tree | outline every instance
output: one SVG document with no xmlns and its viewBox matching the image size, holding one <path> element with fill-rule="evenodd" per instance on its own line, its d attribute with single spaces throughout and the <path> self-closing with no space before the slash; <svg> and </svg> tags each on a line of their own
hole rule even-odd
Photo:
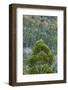
<svg viewBox="0 0 68 90">
<path fill-rule="evenodd" d="M 52 66 L 54 62 L 54 59 L 50 49 L 44 42 L 41 38 L 40 40 L 36 41 L 35 45 L 33 47 L 32 51 L 33 51 L 28 61 L 28 73 L 30 74 L 34 74 L 47 73 L 53 73 L 54 72 L 54 68 Z"/>
</svg>

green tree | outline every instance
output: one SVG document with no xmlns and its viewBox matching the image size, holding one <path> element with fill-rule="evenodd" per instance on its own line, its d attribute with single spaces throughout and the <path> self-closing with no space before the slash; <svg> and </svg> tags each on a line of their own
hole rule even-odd
<svg viewBox="0 0 68 90">
<path fill-rule="evenodd" d="M 54 68 L 52 66 L 54 62 L 54 59 L 50 49 L 44 42 L 41 38 L 40 40 L 36 41 L 35 45 L 33 47 L 32 51 L 33 51 L 31 56 L 30 57 L 28 61 L 28 73 L 31 74 L 35 74 L 48 73 L 53 73 L 54 72 Z"/>
</svg>

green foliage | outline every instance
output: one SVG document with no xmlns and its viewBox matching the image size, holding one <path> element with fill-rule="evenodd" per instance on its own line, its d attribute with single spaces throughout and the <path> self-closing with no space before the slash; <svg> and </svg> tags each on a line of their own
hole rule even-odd
<svg viewBox="0 0 68 90">
<path fill-rule="evenodd" d="M 50 49 L 48 47 L 43 41 L 42 39 L 37 41 L 36 42 L 36 43 L 34 47 L 33 48 L 33 53 L 36 54 L 40 52 L 41 51 L 43 51 L 48 54 L 49 52 L 50 54 Z"/>
<path fill-rule="evenodd" d="M 23 48 L 31 48 L 32 52 L 33 53 L 25 53 L 23 50 L 23 74 L 27 74 L 40 73 L 50 73 L 55 72 L 53 73 L 57 72 L 57 64 L 55 64 L 55 56 L 57 56 L 57 17 L 55 16 L 46 16 L 30 15 L 23 15 Z"/>
<path fill-rule="evenodd" d="M 52 70 L 51 67 L 54 62 L 54 60 L 53 55 L 52 55 L 50 50 L 48 46 L 44 43 L 42 39 L 40 41 L 39 39 L 33 47 L 33 51 L 32 55 L 31 55 L 29 60 L 28 61 L 28 65 L 29 65 L 28 69 L 28 73 L 31 74 L 44 73 L 52 73 L 53 72 L 53 68 Z"/>
<path fill-rule="evenodd" d="M 23 18 L 23 27 L 24 25 L 23 30 L 23 40 L 24 38 L 23 42 L 23 46 L 26 47 L 32 47 L 35 43 L 37 40 L 43 39 L 44 41 L 49 47 L 54 55 L 58 54 L 57 53 L 57 17 L 55 16 L 38 16 L 34 15 L 36 16 L 32 15 L 24 15 Z"/>
</svg>

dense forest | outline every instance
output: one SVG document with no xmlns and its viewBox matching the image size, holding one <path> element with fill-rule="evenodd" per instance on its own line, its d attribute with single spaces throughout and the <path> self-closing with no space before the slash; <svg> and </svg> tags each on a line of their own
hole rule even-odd
<svg viewBox="0 0 68 90">
<path fill-rule="evenodd" d="M 31 74 L 27 71 L 30 71 L 28 70 L 29 66 L 29 62 L 33 53 L 33 48 L 37 41 L 42 40 L 44 41 L 42 42 L 46 43 L 44 44 L 48 46 L 53 56 L 54 61 L 53 59 L 53 63 L 52 67 L 53 65 L 55 69 L 54 72 L 57 72 L 57 17 L 55 16 L 45 16 L 31 15 L 23 15 L 23 74 Z"/>
</svg>

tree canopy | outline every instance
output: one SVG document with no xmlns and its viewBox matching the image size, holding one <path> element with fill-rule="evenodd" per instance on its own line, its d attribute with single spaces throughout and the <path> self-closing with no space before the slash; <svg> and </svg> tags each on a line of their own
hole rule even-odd
<svg viewBox="0 0 68 90">
<path fill-rule="evenodd" d="M 24 38 L 23 42 L 23 46 L 26 47 L 32 47 L 35 43 L 37 40 L 42 39 L 43 39 L 46 44 L 48 45 L 52 52 L 52 53 L 56 55 L 57 53 L 57 17 L 55 16 L 45 16 L 31 15 L 24 15 L 23 18 L 23 27 L 24 25 L 23 30 L 23 40 Z"/>
<path fill-rule="evenodd" d="M 29 59 L 28 62 L 29 67 L 28 68 L 28 73 L 32 74 L 43 73 L 50 73 L 54 72 L 52 67 L 51 67 L 54 62 L 54 59 L 50 49 L 44 42 L 42 39 L 37 41 L 36 42 L 34 46 L 33 45 L 33 50 L 32 54 Z"/>
<path fill-rule="evenodd" d="M 47 16 L 31 15 L 23 15 L 23 74 L 43 73 L 50 73 L 55 72 L 53 73 L 57 72 L 57 16 Z"/>
</svg>

